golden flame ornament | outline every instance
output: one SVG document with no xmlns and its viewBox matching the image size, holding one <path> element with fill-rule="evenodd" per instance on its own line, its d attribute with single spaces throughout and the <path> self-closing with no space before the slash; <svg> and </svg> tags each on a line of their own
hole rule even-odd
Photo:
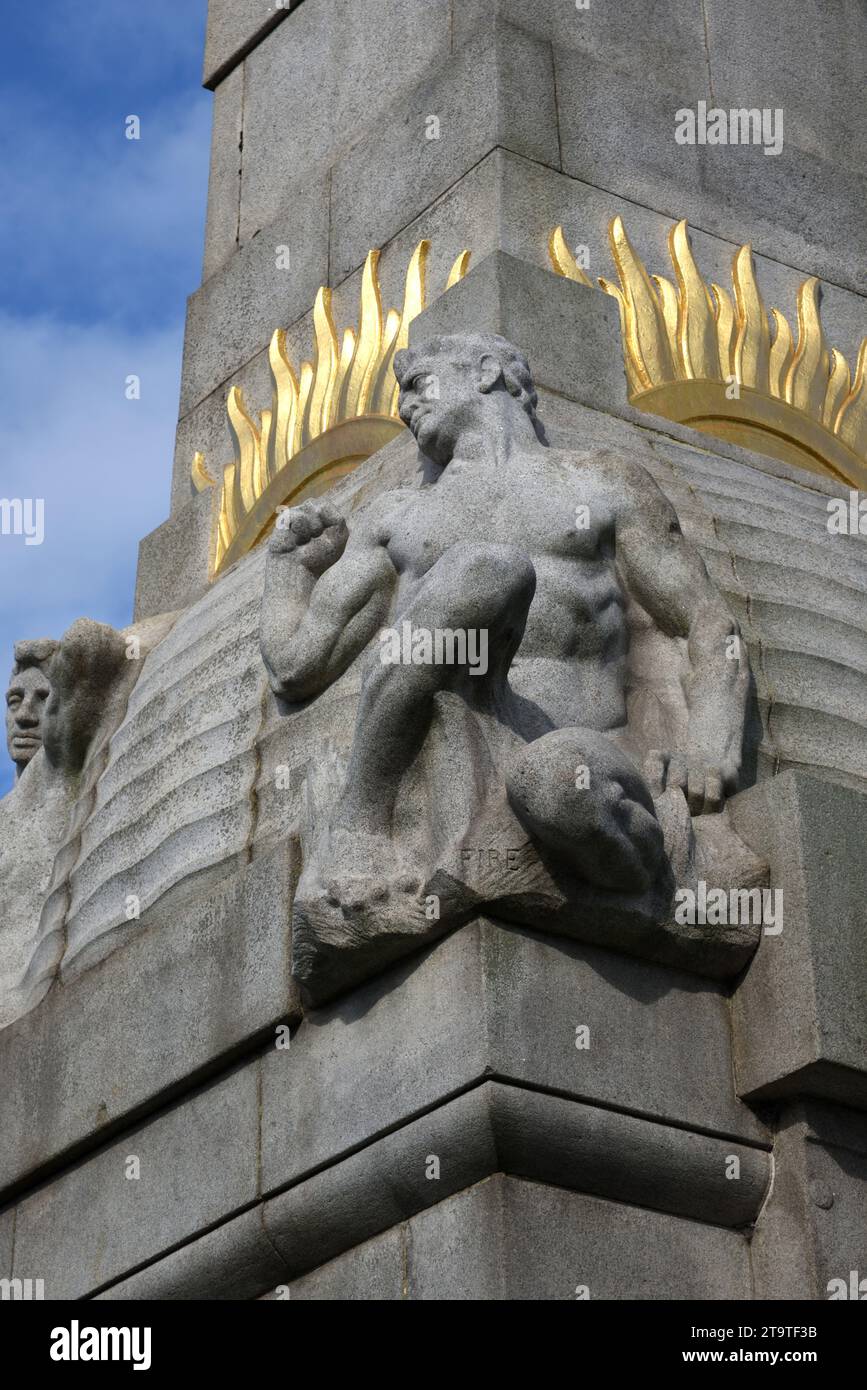
<svg viewBox="0 0 867 1390">
<path fill-rule="evenodd" d="M 403 427 L 396 412 L 399 390 L 393 371 L 394 354 L 407 345 L 410 322 L 426 307 L 426 267 L 430 243 L 423 239 L 415 248 L 407 268 L 402 309 L 383 314 L 378 270 L 380 251 L 371 249 L 363 267 L 357 328 L 346 327 L 340 340 L 333 320 L 331 289 L 321 286 L 313 305 L 313 360 L 302 362 L 297 374 L 288 356 L 285 329 L 276 329 L 269 346 L 272 403 L 256 422 L 248 409 L 241 388 L 233 385 L 226 401 L 235 459 L 223 471 L 212 578 L 217 576 L 255 545 L 270 529 L 278 506 L 318 495 L 397 435 Z M 201 453 L 195 453 L 190 476 L 198 491 L 216 485 Z M 451 268 L 446 289 L 459 281 L 467 272 L 471 252 L 463 250 Z"/>
<path fill-rule="evenodd" d="M 672 227 L 667 243 L 675 280 L 649 274 L 629 239 L 620 216 L 610 222 L 609 241 L 620 284 L 599 278 L 599 285 L 618 302 L 629 400 L 638 408 L 832 478 L 856 489 L 867 490 L 867 338 L 861 344 L 854 376 L 844 356 L 826 343 L 820 316 L 821 286 L 815 276 L 804 281 L 797 293 L 797 338 L 781 310 L 766 307 L 758 284 L 750 245 L 743 245 L 733 257 L 731 292 L 715 283 L 707 286 L 694 260 L 685 220 Z M 548 239 L 551 262 L 555 272 L 589 286 L 559 226 Z"/>
</svg>

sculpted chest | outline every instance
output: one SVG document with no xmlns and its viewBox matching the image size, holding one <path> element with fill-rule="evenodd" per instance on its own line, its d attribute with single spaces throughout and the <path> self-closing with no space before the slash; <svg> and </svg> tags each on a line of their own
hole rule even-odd
<svg viewBox="0 0 867 1390">
<path fill-rule="evenodd" d="M 530 467 L 525 471 L 516 464 L 500 475 L 475 469 L 471 464 L 451 464 L 433 487 L 413 495 L 392 526 L 388 550 L 399 573 L 423 574 L 456 544 L 467 539 L 516 546 L 533 558 L 596 560 L 613 535 L 614 515 L 608 498 L 590 475 L 566 479 L 558 468 Z"/>
</svg>

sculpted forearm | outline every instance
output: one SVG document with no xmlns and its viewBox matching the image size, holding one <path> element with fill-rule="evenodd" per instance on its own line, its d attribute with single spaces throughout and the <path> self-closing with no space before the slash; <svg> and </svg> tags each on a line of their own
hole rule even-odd
<svg viewBox="0 0 867 1390">
<path fill-rule="evenodd" d="M 260 624 L 261 650 L 272 688 L 277 693 L 283 693 L 283 687 L 289 683 L 297 642 L 297 633 L 306 612 L 316 580 L 307 568 L 299 562 L 294 554 L 271 550 L 268 556 Z"/>
<path fill-rule="evenodd" d="M 737 624 L 719 596 L 714 595 L 714 600 L 696 607 L 690 629 L 688 646 L 690 669 L 686 684 L 686 693 L 689 712 L 689 748 L 697 753 L 703 749 L 719 766 L 725 794 L 735 789 L 739 772 L 749 675 L 748 664 Z"/>
<path fill-rule="evenodd" d="M 638 502 L 633 501 L 618 536 L 618 556 L 634 593 L 658 626 L 669 635 L 686 639 L 690 666 L 683 686 L 689 715 L 685 748 L 654 751 L 652 777 L 657 792 L 668 786 L 682 786 L 694 814 L 718 809 L 726 796 L 736 789 L 740 769 L 749 675 L 746 653 L 736 622 L 708 574 L 702 559 L 684 537 L 673 509 L 649 478 Z"/>
<path fill-rule="evenodd" d="M 353 592 L 349 600 L 336 607 L 317 593 L 318 585 L 313 588 L 310 605 L 301 620 L 290 634 L 273 636 L 267 647 L 263 633 L 262 651 L 272 688 L 276 694 L 293 703 L 317 696 L 343 673 L 363 650 L 385 620 L 388 609 L 388 597 L 371 584 L 369 592 Z"/>
<path fill-rule="evenodd" d="M 327 503 L 311 502 L 284 514 L 270 541 L 261 624 L 261 651 L 274 693 L 295 703 L 319 694 L 346 670 L 375 634 L 387 614 L 394 571 L 383 548 L 349 536 L 346 524 Z"/>
</svg>

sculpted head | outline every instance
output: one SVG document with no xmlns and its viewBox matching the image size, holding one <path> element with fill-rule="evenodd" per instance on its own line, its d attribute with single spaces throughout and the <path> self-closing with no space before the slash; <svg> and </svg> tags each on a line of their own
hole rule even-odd
<svg viewBox="0 0 867 1390">
<path fill-rule="evenodd" d="M 526 431 L 528 421 L 535 432 L 537 396 L 528 362 L 522 351 L 497 334 L 456 334 L 431 338 L 417 347 L 400 351 L 395 358 L 394 369 L 400 388 L 399 415 L 414 435 L 422 451 L 437 462 L 445 464 L 452 458 L 459 437 L 467 431 L 505 427 Z"/>
<path fill-rule="evenodd" d="M 48 673 L 50 662 L 58 645 L 52 638 L 18 642 L 15 647 L 15 663 L 6 695 L 6 728 L 8 752 L 20 775 L 42 745 L 44 713 L 51 689 Z"/>
</svg>

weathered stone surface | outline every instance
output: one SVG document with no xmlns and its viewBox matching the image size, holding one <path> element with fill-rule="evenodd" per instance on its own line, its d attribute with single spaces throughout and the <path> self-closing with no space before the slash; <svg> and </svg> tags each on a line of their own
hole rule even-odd
<svg viewBox="0 0 867 1390">
<path fill-rule="evenodd" d="M 175 906 L 129 934 L 125 946 L 87 973 L 48 996 L 41 1007 L 0 1032 L 0 1069 L 6 1077 L 0 1139 L 0 1192 L 17 1184 L 63 1154 L 95 1141 L 147 1108 L 152 1108 L 273 1030 L 278 1021 L 297 1022 L 300 1017 L 298 990 L 289 973 L 291 892 L 296 871 L 290 842 L 268 852 L 208 893 Z"/>
<path fill-rule="evenodd" d="M 255 1200 L 257 1193 L 257 1061 L 194 1094 L 61 1175 L 20 1202 L 17 1209 L 13 1275 L 44 1278 L 46 1299 L 76 1299 L 122 1276 Z M 140 1160 L 140 1178 L 127 1177 L 132 1157 Z"/>
<path fill-rule="evenodd" d="M 759 1122 L 732 1096 L 726 1000 L 718 988 L 655 966 L 481 921 L 463 929 L 420 956 L 303 1020 L 288 1051 L 271 1050 L 263 1060 L 263 1191 L 267 1193 L 294 1181 L 488 1074 L 635 1112 L 652 1119 L 686 1125 L 755 1143 L 766 1138 Z M 576 1049 L 576 1027 L 588 1026 L 591 1045 L 586 1051 Z M 329 1107 L 310 1111 L 310 1094 L 328 1094 Z M 685 1037 L 689 1037 L 690 1067 L 683 1067 Z"/>
<path fill-rule="evenodd" d="M 580 51 L 585 62 L 612 63 L 617 69 L 643 81 L 650 66 L 655 72 L 676 74 L 683 83 L 702 89 L 708 78 L 701 7 L 678 0 L 659 0 L 650 10 L 643 0 L 619 0 L 614 4 L 591 3 L 584 9 L 573 3 L 553 3 L 549 0 L 463 0 L 454 6 L 453 39 L 455 46 L 472 41 L 482 28 L 506 21 L 564 48 Z M 580 92 L 566 92 L 563 99 L 579 101 Z"/>
<path fill-rule="evenodd" d="M 498 251 L 471 265 L 466 277 L 415 319 L 410 328 L 410 345 L 415 346 L 434 336 L 456 333 L 471 322 L 475 331 L 496 333 L 525 347 L 537 385 L 568 395 L 586 406 L 616 410 L 618 401 L 626 404 L 626 388 L 616 306 L 611 298 Z"/>
<path fill-rule="evenodd" d="M 493 1091 L 504 1089 L 488 1084 L 474 1088 L 388 1133 L 265 1202 L 263 1213 L 266 1230 L 293 1278 L 408 1218 L 424 1208 L 496 1171 L 500 1164 L 493 1112 Z M 429 1154 L 440 1162 L 438 1175 L 430 1176 Z"/>
<path fill-rule="evenodd" d="M 293 1282 L 290 1297 L 338 1297 L 400 1297 L 390 1282 L 391 1261 L 370 1238 L 387 1231 L 400 1246 L 399 1231 L 420 1212 L 500 1172 L 662 1210 L 737 1229 L 754 1222 L 769 1182 L 770 1160 L 765 1151 L 514 1086 L 486 1082 L 448 1101 L 306 1179 L 105 1290 L 103 1298 L 194 1298 L 257 1297 L 267 1288 Z M 738 1182 L 726 1177 L 735 1158 L 741 1165 Z"/>
<path fill-rule="evenodd" d="M 697 226 L 738 244 L 749 240 L 758 252 L 862 292 L 867 264 L 867 239 L 856 211 L 865 201 L 865 178 L 857 167 L 822 158 L 785 141 L 779 155 L 767 156 L 760 145 L 682 145 L 675 142 L 676 112 L 710 96 L 705 87 L 690 92 L 648 73 L 647 80 L 637 85 L 633 76 L 607 64 L 590 62 L 582 53 L 556 47 L 555 62 L 563 172 L 599 188 L 614 188 L 620 196 L 648 208 L 683 210 Z M 766 91 L 750 100 L 750 107 L 768 106 Z"/>
<path fill-rule="evenodd" d="M 772 887 L 782 889 L 784 916 L 782 933 L 765 936 L 755 959 L 733 998 L 735 1066 L 739 1094 L 752 1099 L 790 1095 L 813 1095 L 867 1108 L 867 1044 L 864 1027 L 867 968 L 867 876 L 862 849 L 867 821 L 866 795 L 792 770 L 769 781 L 732 803 L 735 824 L 770 861 Z"/>
<path fill-rule="evenodd" d="M 786 137 L 798 148 L 839 164 L 845 151 L 863 146 L 867 133 L 863 104 L 840 95 L 863 90 L 867 77 L 867 13 L 858 0 L 840 0 L 831 7 L 818 0 L 807 0 L 799 9 L 799 24 L 793 27 L 791 7 L 783 0 L 767 0 L 759 9 L 748 0 L 707 0 L 705 7 L 708 49 L 715 102 L 724 107 L 763 106 L 785 109 Z M 762 42 L 755 42 L 760 23 Z"/>
<path fill-rule="evenodd" d="M 498 146 L 546 164 L 558 164 L 557 120 L 551 55 L 548 46 L 519 29 L 499 25 L 457 53 L 451 63 L 420 84 L 389 113 L 389 119 L 368 132 L 362 140 L 348 148 L 334 166 L 332 178 L 332 222 L 334 241 L 332 272 L 339 279 L 360 263 L 369 246 L 381 246 Z"/>
<path fill-rule="evenodd" d="M 0 1213 L 0 1278 L 11 1278 L 14 1240 L 15 1209 L 11 1207 Z"/>
<path fill-rule="evenodd" d="M 96 1298 L 104 1300 L 233 1300 L 255 1299 L 287 1276 L 285 1268 L 262 1226 L 262 1206 L 256 1206 L 107 1289 Z"/>
<path fill-rule="evenodd" d="M 38 988 L 31 993 L 26 984 L 26 973 L 38 944 L 40 915 L 51 883 L 56 850 L 60 843 L 73 805 L 73 789 L 65 778 L 57 776 L 48 763 L 44 750 L 40 750 L 26 768 L 14 787 L 0 802 L 0 881 L 3 893 L 3 920 L 0 935 L 0 1032 L 35 1003 L 43 991 Z"/>
<path fill-rule="evenodd" d="M 239 65 L 215 88 L 213 104 L 211 154 L 202 279 L 206 280 L 224 266 L 238 249 L 238 234 L 240 215 L 241 171 L 243 135 L 244 69 Z"/>
<path fill-rule="evenodd" d="M 261 0 L 209 0 L 204 62 L 203 83 L 206 87 L 214 86 L 225 73 L 241 62 L 245 54 L 268 34 L 272 28 L 284 21 L 301 0 L 282 0 L 281 4 L 263 4 Z"/>
<path fill-rule="evenodd" d="M 450 0 L 368 0 L 361 6 L 354 0 L 306 0 L 256 48 L 245 61 L 245 148 L 242 187 L 241 244 L 269 224 L 285 203 L 287 187 L 312 168 L 324 168 L 366 129 L 387 129 L 390 108 L 427 76 L 433 66 L 448 59 L 450 39 Z"/>
<path fill-rule="evenodd" d="M 267 232 L 247 243 L 188 300 L 179 412 L 182 417 L 218 387 L 268 343 L 275 329 L 291 323 L 312 308 L 317 289 L 328 280 L 329 188 L 323 177 L 314 177 L 283 192 L 289 195 Z"/>
<path fill-rule="evenodd" d="M 177 611 L 197 601 L 207 590 L 209 578 L 209 560 L 213 547 L 220 489 L 208 489 L 191 497 L 167 520 L 140 541 L 134 612 L 137 620 L 163 613 Z"/>
<path fill-rule="evenodd" d="M 723 992 L 696 979 L 602 952 L 525 933 L 485 927 L 478 938 L 489 1001 L 486 1014 L 492 1072 L 590 1100 L 608 1098 L 612 1104 L 655 1118 L 698 1125 L 697 1115 L 703 1107 L 707 1130 L 760 1141 L 764 1130 L 747 1109 L 733 1102 L 726 1084 L 727 1022 Z M 696 1077 L 689 1078 L 682 1068 L 682 1039 L 689 1036 Z M 577 1026 L 586 1024 L 592 1044 L 586 1052 L 575 1048 Z M 713 1117 L 706 1107 L 710 1092 L 717 1098 Z M 647 1032 L 652 1001 L 652 1035 Z"/>
<path fill-rule="evenodd" d="M 748 1243 L 741 1234 L 512 1178 L 498 1175 L 414 1218 L 407 1233 L 407 1297 L 417 1300 L 574 1300 L 582 1286 L 591 1299 L 748 1299 L 750 1294 Z"/>
<path fill-rule="evenodd" d="M 503 1172 L 739 1230 L 754 1222 L 770 1183 L 771 1165 L 766 1151 L 668 1126 L 519 1087 L 493 1086 L 491 1090 L 492 1125 L 497 1145 L 498 1167 Z M 737 1159 L 737 1180 L 731 1177 Z"/>
<path fill-rule="evenodd" d="M 736 1228 L 747 1226 L 756 1218 L 770 1178 L 770 1160 L 764 1150 L 705 1136 L 516 1086 L 486 1083 L 436 1108 L 265 1202 L 264 1222 L 292 1277 L 498 1171 Z M 740 1165 L 737 1182 L 725 1176 L 735 1157 Z"/>
<path fill-rule="evenodd" d="M 221 383 L 179 420 L 176 433 L 172 488 L 172 513 L 182 510 L 197 495 L 191 479 L 191 469 L 195 453 L 202 452 L 206 467 L 217 482 L 218 493 L 226 465 L 233 461 L 235 453 L 227 416 L 227 401 L 230 388 L 237 386 L 242 391 L 248 407 L 258 420 L 262 410 L 270 406 L 272 387 L 269 367 L 267 342 L 263 339 L 258 351 L 249 361 L 232 373 L 229 383 Z M 197 539 L 196 573 L 207 567 L 211 538 L 199 535 Z M 302 346 L 296 343 L 290 330 L 291 352 L 299 348 L 304 356 L 309 354 L 309 345 L 306 337 Z M 177 564 L 182 569 L 191 562 L 178 557 Z"/>
<path fill-rule="evenodd" d="M 834 1293 L 841 1298 L 840 1280 L 845 1290 L 841 1297 L 852 1298 L 852 1271 L 856 1288 L 864 1275 L 864 1252 L 867 1247 L 867 1211 L 863 1197 L 867 1171 L 867 1123 L 863 1114 L 813 1101 L 797 1101 L 783 1108 L 774 1153 L 775 1174 L 773 1187 L 752 1242 L 756 1297 L 778 1299 L 828 1299 Z"/>
<path fill-rule="evenodd" d="M 404 1230 L 398 1229 L 359 1246 L 289 1285 L 288 1296 L 291 1300 L 393 1301 L 405 1298 L 405 1249 Z"/>
</svg>

